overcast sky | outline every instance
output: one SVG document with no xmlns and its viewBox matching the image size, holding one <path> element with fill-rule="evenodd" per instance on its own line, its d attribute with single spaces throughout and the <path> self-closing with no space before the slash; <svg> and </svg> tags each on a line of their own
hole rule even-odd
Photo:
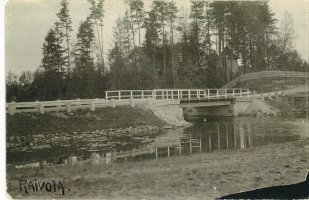
<svg viewBox="0 0 309 200">
<path fill-rule="evenodd" d="M 11 0 L 6 3 L 6 40 L 5 38 L 6 52 L 6 72 L 11 71 L 18 74 L 26 70 L 34 71 L 40 64 L 42 57 L 42 45 L 47 32 L 57 19 L 56 14 L 59 10 L 59 0 Z M 301 53 L 302 57 L 309 61 L 309 0 L 270 0 L 269 4 L 277 19 L 281 19 L 285 11 L 289 12 L 293 18 L 295 31 L 297 36 L 295 43 L 296 49 Z M 123 14 L 125 9 L 124 0 L 105 0 L 104 36 L 105 52 L 111 47 L 112 35 L 112 28 L 117 18 Z M 85 0 L 70 0 L 70 13 L 72 18 L 74 31 L 76 31 L 81 20 L 84 20 L 89 13 L 89 3 Z M 189 0 L 176 0 L 178 8 L 185 7 L 189 7 Z M 144 2 L 148 10 L 151 0 L 148 0 Z M 77 32 L 73 32 L 72 39 L 75 40 Z"/>
</svg>

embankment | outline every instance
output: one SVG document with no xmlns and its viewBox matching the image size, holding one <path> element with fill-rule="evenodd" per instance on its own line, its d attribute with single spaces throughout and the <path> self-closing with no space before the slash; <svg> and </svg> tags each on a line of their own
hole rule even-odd
<svg viewBox="0 0 309 200">
<path fill-rule="evenodd" d="M 178 127 L 180 127 L 189 126 L 193 124 L 184 120 L 184 116 L 182 108 L 179 107 L 178 103 L 174 105 L 168 105 L 160 107 L 160 106 L 149 105 L 149 104 L 144 106 L 144 109 L 149 110 L 151 110 L 155 116 L 169 124 L 169 126 Z"/>
<path fill-rule="evenodd" d="M 158 117 L 150 110 L 139 108 L 132 108 L 128 106 L 120 106 L 122 107 L 98 109 L 96 111 L 82 110 L 75 111 L 71 113 L 59 112 L 41 114 L 39 113 L 23 113 L 12 115 L 7 115 L 6 121 L 7 133 L 8 136 L 17 135 L 23 136 L 28 135 L 54 133 L 63 132 L 86 131 L 108 129 L 113 128 L 111 129 L 145 126 L 152 126 L 163 127 L 169 124 Z"/>
<path fill-rule="evenodd" d="M 241 113 L 241 115 L 250 116 L 268 116 L 283 115 L 287 116 L 297 114 L 303 114 L 308 113 L 308 102 L 304 101 L 300 102 L 292 102 L 288 100 L 286 99 L 288 98 L 276 98 L 278 99 L 273 99 L 261 100 L 257 99 L 253 100 L 244 113 Z"/>
<path fill-rule="evenodd" d="M 24 163 L 37 162 L 42 160 L 46 160 L 52 163 L 62 162 L 62 158 L 78 152 L 82 155 L 82 152 L 86 151 L 99 150 L 107 152 L 112 149 L 125 150 L 152 142 L 157 135 L 164 133 L 164 129 L 188 125 L 185 121 L 172 115 L 170 116 L 159 109 L 144 107 L 138 107 L 121 106 L 114 108 L 97 109 L 96 111 L 85 110 L 81 110 L 70 113 L 62 112 L 44 113 L 46 114 L 34 113 L 23 113 L 12 115 L 7 115 L 7 163 Z M 59 154 L 54 154 L 55 149 L 63 152 L 60 159 Z"/>
</svg>

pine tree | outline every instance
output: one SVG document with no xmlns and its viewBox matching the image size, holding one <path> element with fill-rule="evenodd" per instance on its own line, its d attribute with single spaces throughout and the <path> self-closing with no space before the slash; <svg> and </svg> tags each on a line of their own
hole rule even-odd
<svg viewBox="0 0 309 200">
<path fill-rule="evenodd" d="M 142 24 L 144 20 L 145 15 L 144 6 L 144 2 L 141 0 L 129 0 L 128 3 L 129 15 L 131 24 L 133 43 L 135 47 L 135 32 L 137 29 L 138 33 L 138 45 L 141 46 L 141 32 Z"/>
<path fill-rule="evenodd" d="M 96 30 L 98 43 L 99 49 L 99 60 L 100 66 L 101 64 L 103 68 L 102 70 L 104 74 L 106 70 L 105 68 L 104 53 L 103 31 L 104 9 L 104 0 L 98 0 L 98 2 L 95 1 L 97 0 L 88 0 L 88 1 L 91 5 L 91 9 L 90 7 L 91 12 L 90 17 L 89 19 L 94 21 L 93 22 L 92 24 L 95 26 Z"/>
<path fill-rule="evenodd" d="M 81 22 L 78 30 L 76 48 L 74 53 L 75 57 L 75 63 L 77 70 L 77 71 L 82 72 L 93 70 L 94 65 L 93 60 L 94 62 L 93 53 L 93 45 L 95 38 L 94 29 L 93 31 L 92 24 L 89 18 L 85 19 L 87 20 Z"/>
<path fill-rule="evenodd" d="M 64 51 L 61 46 L 61 37 L 58 36 L 56 30 L 52 28 L 48 31 L 46 38 L 45 36 L 45 41 L 43 45 L 43 56 L 42 63 L 41 67 L 45 69 L 45 71 L 50 72 L 63 73 L 65 69 L 64 67 L 65 65 L 65 60 L 63 56 Z"/>
<path fill-rule="evenodd" d="M 67 0 L 63 0 L 60 2 L 61 8 L 58 14 L 57 15 L 60 21 L 59 24 L 60 29 L 63 33 L 63 37 L 65 38 L 66 44 L 66 48 L 65 50 L 67 55 L 65 58 L 67 65 L 68 74 L 70 74 L 70 52 L 70 43 L 69 45 L 70 37 L 70 32 L 73 31 L 72 26 L 72 20 L 69 13 L 69 7 L 68 9 L 69 3 Z"/>
</svg>

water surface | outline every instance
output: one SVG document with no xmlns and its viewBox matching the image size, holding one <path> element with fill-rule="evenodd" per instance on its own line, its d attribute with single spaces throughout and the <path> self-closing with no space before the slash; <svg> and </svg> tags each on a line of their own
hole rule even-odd
<svg viewBox="0 0 309 200">
<path fill-rule="evenodd" d="M 97 159 L 112 155 L 116 161 L 128 160 L 133 161 L 149 159 L 157 159 L 165 157 L 188 155 L 196 153 L 210 153 L 216 151 L 232 151 L 236 149 L 243 149 L 256 147 L 261 148 L 265 145 L 294 141 L 308 136 L 309 120 L 305 118 L 261 117 L 218 117 L 216 118 L 209 118 L 193 122 L 195 125 L 185 128 L 181 128 L 162 131 L 152 134 L 128 134 L 118 133 L 116 129 L 114 134 L 104 134 L 100 131 L 66 133 L 60 135 L 54 136 L 50 140 L 46 140 L 46 148 L 36 149 L 27 145 L 32 141 L 22 141 L 24 145 L 16 148 L 9 148 L 7 153 L 8 163 L 22 164 L 34 162 L 40 162 L 44 160 L 50 163 L 65 163 L 74 155 L 80 161 L 92 159 Z M 51 145 L 50 142 L 59 139 Z"/>
</svg>

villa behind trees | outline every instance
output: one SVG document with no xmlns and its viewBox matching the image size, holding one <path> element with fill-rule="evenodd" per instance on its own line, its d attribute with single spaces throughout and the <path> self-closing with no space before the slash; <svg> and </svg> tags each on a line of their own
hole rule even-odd
<svg viewBox="0 0 309 200">
<path fill-rule="evenodd" d="M 75 39 L 76 43 L 72 43 L 72 21 L 69 10 L 69 4 L 68 0 L 62 0 L 57 15 L 58 19 L 46 35 L 42 49 L 43 57 L 41 64 L 35 73 L 23 72 L 19 77 L 12 73 L 8 73 L 7 80 L 7 101 L 15 100 L 20 101 L 47 100 L 81 98 L 103 98 L 106 89 L 143 89 L 166 88 L 202 88 L 219 87 L 241 74 L 255 71 L 280 70 L 307 71 L 308 65 L 299 55 L 293 46 L 294 33 L 292 18 L 287 12 L 280 24 L 265 1 L 190 1 L 190 16 L 185 8 L 177 8 L 176 2 L 170 1 L 153 1 L 149 9 L 145 10 L 143 0 L 129 0 L 125 2 L 126 6 L 125 12 L 114 24 L 114 39 L 108 52 L 104 52 L 104 0 L 88 0 L 90 9 L 88 17 L 80 23 Z"/>
</svg>

